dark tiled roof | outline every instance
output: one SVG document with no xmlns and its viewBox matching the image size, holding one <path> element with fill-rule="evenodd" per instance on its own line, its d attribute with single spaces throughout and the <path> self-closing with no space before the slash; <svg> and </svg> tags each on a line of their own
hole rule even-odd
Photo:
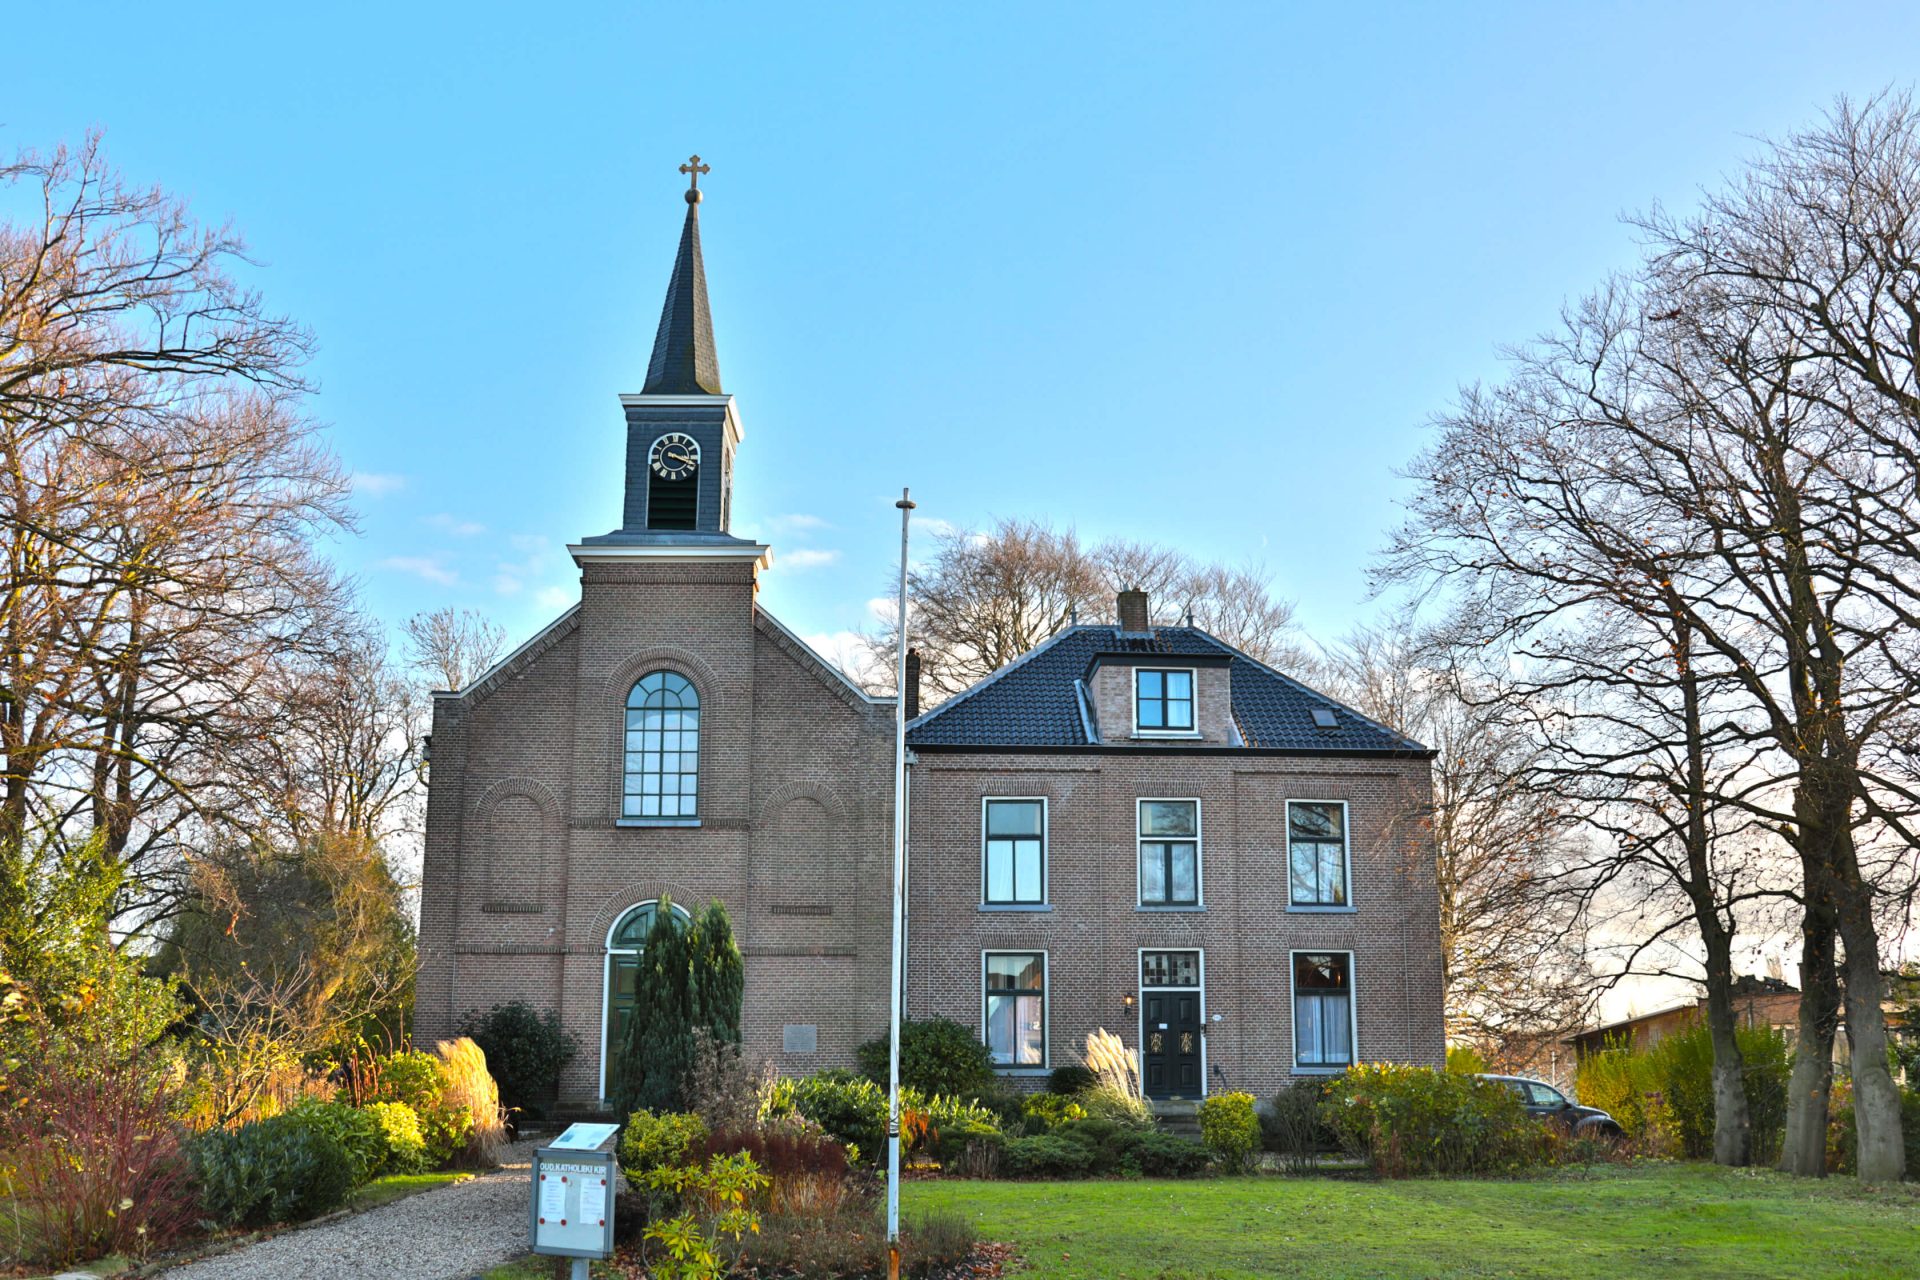
<svg viewBox="0 0 1920 1280">
<path fill-rule="evenodd" d="M 690 202 L 642 394 L 718 394 L 722 391 L 709 307 L 699 233 L 698 203 Z"/>
<path fill-rule="evenodd" d="M 1252 659 L 1195 627 L 1160 627 L 1148 638 L 1126 634 L 1111 626 L 1077 626 L 1066 631 L 910 723 L 908 744 L 918 747 L 1068 747 L 1089 745 L 1075 685 L 1097 654 L 1138 652 L 1230 659 L 1234 720 L 1248 748 L 1318 751 L 1424 751 L 1419 743 L 1393 732 L 1341 704 Z M 1314 724 L 1314 709 L 1332 710 L 1337 727 L 1325 729 Z"/>
</svg>

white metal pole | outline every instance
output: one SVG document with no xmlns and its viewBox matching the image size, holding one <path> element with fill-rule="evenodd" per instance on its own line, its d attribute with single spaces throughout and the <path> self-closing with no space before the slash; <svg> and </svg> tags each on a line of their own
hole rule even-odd
<svg viewBox="0 0 1920 1280">
<path fill-rule="evenodd" d="M 910 513 L 915 507 L 905 487 L 896 506 L 902 513 L 897 625 L 892 904 L 891 978 L 889 992 L 889 1104 L 887 1192 L 887 1235 L 889 1259 L 889 1280 L 898 1280 L 900 1264 L 899 1239 L 900 1136 L 901 1130 L 900 1085 L 901 1019 L 903 957 L 906 818 L 906 756 L 905 752 L 908 546 Z"/>
</svg>

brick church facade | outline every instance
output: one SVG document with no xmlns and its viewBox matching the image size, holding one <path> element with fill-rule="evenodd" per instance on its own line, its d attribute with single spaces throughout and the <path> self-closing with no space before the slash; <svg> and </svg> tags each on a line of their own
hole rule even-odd
<svg viewBox="0 0 1920 1280">
<path fill-rule="evenodd" d="M 463 690 L 435 694 L 415 1028 L 421 1040 L 447 1035 L 467 1012 L 514 999 L 557 1011 L 583 1048 L 561 1083 L 564 1100 L 589 1103 L 604 1096 L 606 1054 L 630 1001 L 639 940 L 662 896 L 696 908 L 717 897 L 731 911 L 745 963 L 746 1053 L 793 1073 L 851 1064 L 853 1047 L 886 1027 L 895 700 L 867 695 L 757 604 L 756 579 L 772 550 L 730 533 L 733 460 L 743 436 L 735 400 L 720 388 L 693 191 L 642 391 L 621 397 L 627 431 L 626 497 L 620 528 L 569 547 L 580 569 L 581 601 Z M 1150 1093 L 1188 1098 L 1221 1086 L 1269 1094 L 1293 1076 L 1375 1059 L 1436 1063 L 1442 1055 L 1441 982 L 1427 751 L 1192 628 L 1152 626 L 1145 597 L 1123 592 L 1116 625 L 1074 628 L 910 724 L 907 1016 L 944 1015 L 976 1028 L 1015 1081 L 1075 1061 L 1087 1031 L 1105 1026 L 1138 1050 Z"/>
</svg>

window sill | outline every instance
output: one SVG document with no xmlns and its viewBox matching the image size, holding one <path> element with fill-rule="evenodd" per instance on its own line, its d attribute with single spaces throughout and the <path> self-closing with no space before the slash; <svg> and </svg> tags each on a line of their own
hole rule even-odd
<svg viewBox="0 0 1920 1280">
<path fill-rule="evenodd" d="M 1136 906 L 1136 913 L 1161 914 L 1204 914 L 1207 910 L 1204 905 L 1158 905 L 1140 904 Z"/>
<path fill-rule="evenodd" d="M 1286 910 L 1291 914 L 1353 914 L 1357 913 L 1357 908 L 1351 905 L 1337 906 L 1331 905 L 1289 904 Z"/>
<path fill-rule="evenodd" d="M 1132 735 L 1133 740 L 1202 740 L 1202 732 L 1195 730 L 1157 731 L 1153 730 L 1136 730 Z"/>
<path fill-rule="evenodd" d="M 1332 1066 L 1313 1066 L 1295 1065 L 1292 1069 L 1292 1074 L 1298 1076 L 1335 1076 L 1343 1074 L 1350 1068 L 1346 1065 Z"/>
<path fill-rule="evenodd" d="M 615 826 L 619 828 L 695 828 L 703 825 L 700 818 L 637 818 L 623 817 L 616 819 Z"/>
<path fill-rule="evenodd" d="M 992 1069 L 996 1075 L 1007 1077 L 1044 1077 L 1050 1074 L 1050 1068 L 1044 1066 L 1022 1066 L 1016 1067 L 996 1066 Z"/>
<path fill-rule="evenodd" d="M 983 913 L 1029 913 L 1052 912 L 1054 907 L 1049 903 L 1030 904 L 1026 903 L 981 903 L 976 910 Z"/>
</svg>

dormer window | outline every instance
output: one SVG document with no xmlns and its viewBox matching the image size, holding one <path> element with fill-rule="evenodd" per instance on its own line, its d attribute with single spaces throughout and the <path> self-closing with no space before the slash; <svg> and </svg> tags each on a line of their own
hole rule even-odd
<svg viewBox="0 0 1920 1280">
<path fill-rule="evenodd" d="M 1195 730 L 1194 703 L 1194 672 L 1190 669 L 1163 669 L 1141 668 L 1135 671 L 1136 730 L 1144 734 L 1188 734 Z"/>
</svg>

